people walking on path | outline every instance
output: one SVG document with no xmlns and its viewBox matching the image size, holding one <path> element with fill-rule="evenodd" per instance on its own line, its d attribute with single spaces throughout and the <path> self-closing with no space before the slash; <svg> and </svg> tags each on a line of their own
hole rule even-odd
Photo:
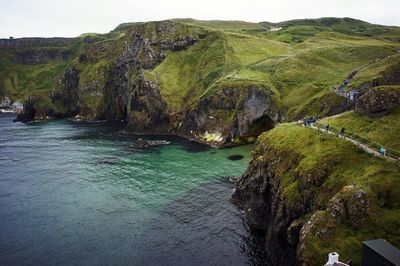
<svg viewBox="0 0 400 266">
<path fill-rule="evenodd" d="M 380 155 L 383 157 L 385 157 L 386 153 L 386 151 L 385 147 L 381 146 L 380 151 Z"/>
<path fill-rule="evenodd" d="M 344 136 L 345 132 L 345 128 L 343 127 L 342 127 L 339 132 L 339 136 Z"/>
<path fill-rule="evenodd" d="M 337 134 L 336 131 L 329 131 L 330 127 L 329 124 L 325 124 L 321 127 L 312 123 L 308 122 L 309 123 L 304 123 L 304 122 L 309 119 L 305 119 L 302 124 L 311 129 L 312 129 L 324 132 L 324 131 L 328 134 L 330 134 L 334 136 L 340 137 L 347 141 L 349 141 L 356 145 L 360 148 L 369 153 L 375 156 L 379 156 L 392 161 L 400 162 L 400 157 L 397 156 L 390 153 L 388 155 L 386 152 L 386 148 L 383 146 L 377 149 L 364 143 L 359 140 L 355 139 L 354 137 L 348 136 L 345 135 L 345 129 L 343 126 Z M 301 120 L 300 123 L 301 125 Z"/>
</svg>

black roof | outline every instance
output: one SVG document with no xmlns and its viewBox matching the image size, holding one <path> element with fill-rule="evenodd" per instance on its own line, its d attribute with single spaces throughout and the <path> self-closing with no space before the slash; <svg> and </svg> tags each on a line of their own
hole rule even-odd
<svg viewBox="0 0 400 266">
<path fill-rule="evenodd" d="M 400 250 L 385 240 L 383 239 L 378 239 L 374 240 L 364 241 L 363 244 L 375 251 L 391 262 L 396 265 L 400 265 Z"/>
</svg>

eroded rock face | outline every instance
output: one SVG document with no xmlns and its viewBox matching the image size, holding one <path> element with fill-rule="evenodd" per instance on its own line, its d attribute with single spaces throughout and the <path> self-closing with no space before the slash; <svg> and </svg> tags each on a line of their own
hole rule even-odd
<svg viewBox="0 0 400 266">
<path fill-rule="evenodd" d="M 119 120 L 126 119 L 129 129 L 139 133 L 144 133 L 149 132 L 154 133 L 167 132 L 169 128 L 169 122 L 167 105 L 160 93 L 158 82 L 147 80 L 143 74 L 143 70 L 153 68 L 163 60 L 167 51 L 175 51 L 185 49 L 200 40 L 200 36 L 198 34 L 168 38 L 166 36 L 175 36 L 179 30 L 176 23 L 167 21 L 153 24 L 149 26 L 143 25 L 128 33 L 124 44 L 124 48 L 118 59 L 108 71 L 106 84 L 103 89 L 104 101 L 104 106 L 101 117 L 102 119 L 111 120 L 117 119 Z"/>
<path fill-rule="evenodd" d="M 169 121 L 167 105 L 160 93 L 159 88 L 154 82 L 146 80 L 143 76 L 140 75 L 135 82 L 133 82 L 129 90 L 128 102 L 128 112 L 127 116 L 128 124 L 128 128 L 136 132 L 163 133 L 167 132 L 169 125 Z"/>
<path fill-rule="evenodd" d="M 31 65 L 42 64 L 46 63 L 50 60 L 67 60 L 72 57 L 72 53 L 69 49 L 55 48 L 49 48 L 43 49 L 43 48 L 39 50 L 29 49 L 17 50 L 14 55 L 13 59 L 12 59 L 14 63 Z"/>
<path fill-rule="evenodd" d="M 265 88 L 261 88 L 257 86 L 248 85 L 244 87 L 225 87 L 202 98 L 185 116 L 183 121 L 182 130 L 185 134 L 190 134 L 190 132 L 196 132 L 201 134 L 205 132 L 216 132 L 222 136 L 222 143 L 234 142 L 235 140 L 242 141 L 249 137 L 257 137 L 261 132 L 273 128 L 279 119 L 278 109 L 272 98 L 272 93 Z"/>
<path fill-rule="evenodd" d="M 293 151 L 287 151 L 268 147 L 268 142 L 262 145 L 258 144 L 248 168 L 238 182 L 237 187 L 232 197 L 233 201 L 244 210 L 248 225 L 254 230 L 260 232 L 265 236 L 265 251 L 269 262 L 273 265 L 315 265 L 315 252 L 311 242 L 316 238 L 321 241 L 325 241 L 333 236 L 338 226 L 345 224 L 350 226 L 357 230 L 362 226 L 369 213 L 371 198 L 370 194 L 364 189 L 355 185 L 345 186 L 326 203 L 317 201 L 317 192 L 329 176 L 332 170 L 332 165 L 320 165 L 321 170 L 316 169 L 310 173 L 295 171 L 303 157 Z M 292 174 L 291 183 L 296 188 L 288 191 L 287 177 L 288 173 Z"/>
<path fill-rule="evenodd" d="M 37 98 L 35 97 L 30 97 L 26 99 L 23 105 L 23 111 L 17 115 L 17 117 L 15 120 L 15 121 L 22 122 L 26 123 L 34 120 L 36 112 L 35 105 L 37 101 Z"/>
<path fill-rule="evenodd" d="M 66 69 L 62 78 L 59 82 L 60 89 L 58 89 L 51 94 L 51 99 L 54 105 L 53 109 L 49 111 L 48 115 L 52 117 L 60 118 L 67 117 L 73 117 L 79 113 L 79 99 L 78 95 L 79 91 L 79 72 L 75 66 L 71 66 Z"/>
<path fill-rule="evenodd" d="M 238 205 L 245 211 L 247 221 L 250 227 L 255 230 L 260 231 L 265 235 L 265 251 L 270 262 L 274 265 L 296 265 L 296 250 L 299 237 L 299 233 L 302 225 L 301 215 L 304 214 L 309 207 L 312 197 L 311 193 L 304 193 L 300 199 L 292 201 L 286 200 L 282 193 L 281 184 L 281 177 L 278 173 L 280 167 L 290 167 L 298 163 L 300 157 L 294 154 L 287 156 L 276 151 L 268 151 L 265 147 L 263 152 L 255 154 L 246 172 L 239 181 L 235 192 L 232 199 Z M 263 153 L 268 153 L 272 160 L 267 163 L 264 159 Z"/>
<path fill-rule="evenodd" d="M 157 82 L 146 79 L 143 73 L 144 70 L 153 68 L 165 58 L 167 51 L 182 51 L 205 37 L 192 27 L 187 31 L 187 26 L 169 21 L 139 24 L 131 30 L 126 33 L 124 37 L 117 41 L 101 43 L 86 48 L 82 51 L 77 59 L 78 64 L 69 66 L 66 70 L 58 85 L 51 95 L 52 106 L 46 115 L 57 118 L 68 117 L 73 117 L 83 110 L 82 116 L 87 114 L 95 119 L 116 120 L 126 120 L 130 129 L 138 133 L 149 132 L 155 133 L 162 130 L 168 131 L 168 108 L 159 91 L 159 86 Z M 85 80 L 83 85 L 80 81 L 85 73 L 80 73 L 79 64 L 91 63 L 95 65 L 100 59 L 107 62 L 106 70 L 102 70 L 101 82 L 93 79 L 101 78 L 95 76 Z M 100 104 L 96 105 L 96 110 L 87 105 L 84 98 L 85 94 L 95 98 Z M 41 53 L 22 57 L 31 63 L 41 63 Z M 58 57 L 58 53 L 50 54 L 45 53 L 50 57 Z M 7 41 L 6 45 L 17 44 L 12 41 Z"/>
<path fill-rule="evenodd" d="M 377 117 L 386 115 L 390 113 L 394 109 L 400 106 L 400 90 L 393 89 L 387 88 L 378 88 L 371 89 L 369 90 L 359 98 L 356 104 L 355 110 L 358 114 L 362 115 L 366 115 L 372 117 Z"/>
<path fill-rule="evenodd" d="M 319 98 L 312 99 L 305 107 L 300 113 L 295 115 L 295 119 L 303 119 L 307 115 L 315 113 L 323 116 L 330 116 L 338 114 L 343 112 L 348 111 L 354 108 L 354 103 L 347 98 L 342 96 L 337 95 L 333 93 L 328 93 L 330 94 L 326 94 Z"/>
<path fill-rule="evenodd" d="M 353 226 L 357 227 L 361 226 L 368 212 L 370 204 L 368 195 L 367 191 L 354 185 L 346 186 L 329 201 L 327 209 L 332 216 L 340 221 L 348 220 Z"/>
</svg>

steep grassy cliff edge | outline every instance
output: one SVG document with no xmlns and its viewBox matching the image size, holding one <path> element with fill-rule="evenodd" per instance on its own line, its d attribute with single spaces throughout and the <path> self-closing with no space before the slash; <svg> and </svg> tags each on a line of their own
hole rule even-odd
<svg viewBox="0 0 400 266">
<path fill-rule="evenodd" d="M 360 262 L 362 241 L 377 238 L 384 238 L 395 245 L 400 246 L 400 184 L 399 165 L 367 154 L 350 143 L 332 136 L 292 124 L 283 124 L 261 135 L 258 140 L 252 156 L 252 160 L 246 172 L 240 180 L 233 196 L 234 201 L 245 210 L 248 223 L 252 228 L 265 234 L 265 250 L 274 265 L 323 265 L 329 252 L 338 251 L 343 261 L 351 260 L 358 266 Z"/>
<path fill-rule="evenodd" d="M 239 145 L 257 140 L 250 165 L 238 184 L 232 199 L 244 210 L 250 227 L 265 235 L 265 250 L 272 265 L 323 265 L 329 252 L 338 251 L 344 261 L 351 260 L 357 265 L 360 261 L 361 242 L 368 239 L 385 238 L 400 247 L 400 169 L 398 164 L 364 153 L 348 141 L 289 123 L 310 115 L 322 118 L 320 124 L 330 124 L 332 129 L 338 130 L 342 128 L 368 144 L 387 147 L 388 152 L 400 153 L 399 131 L 400 105 L 400 27 L 380 26 L 349 18 L 324 18 L 289 21 L 280 23 L 253 23 L 238 21 L 201 21 L 190 19 L 178 19 L 141 23 L 123 23 L 108 34 L 84 34 L 76 38 L 29 38 L 0 40 L 0 109 L 16 102 L 24 102 L 24 109 L 18 116 L 17 121 L 28 122 L 33 120 L 67 118 L 78 120 L 123 120 L 128 131 L 141 134 L 170 134 L 183 136 L 217 146 Z"/>
<path fill-rule="evenodd" d="M 261 132 L 271 129 L 279 122 L 296 120 L 306 115 L 329 116 L 352 108 L 352 104 L 345 98 L 332 93 L 332 88 L 338 86 L 352 70 L 378 58 L 396 54 L 400 48 L 400 29 L 396 27 L 380 26 L 348 18 L 324 18 L 313 20 L 301 20 L 278 23 L 252 23 L 237 21 L 199 21 L 191 19 L 180 19 L 141 23 L 124 23 L 108 34 L 84 34 L 76 38 L 64 39 L 29 38 L 0 40 L 0 101 L 6 96 L 13 101 L 25 101 L 26 107 L 19 120 L 28 121 L 35 119 L 71 118 L 91 120 L 125 120 L 130 131 L 138 133 L 154 133 L 177 134 L 207 142 L 219 146 L 236 145 L 254 141 Z M 388 64 L 393 67 L 376 67 L 370 71 L 392 73 L 389 77 L 377 75 L 372 85 L 389 85 L 397 80 L 398 61 L 393 59 Z M 355 81 L 355 86 L 367 86 L 365 77 Z"/>
</svg>

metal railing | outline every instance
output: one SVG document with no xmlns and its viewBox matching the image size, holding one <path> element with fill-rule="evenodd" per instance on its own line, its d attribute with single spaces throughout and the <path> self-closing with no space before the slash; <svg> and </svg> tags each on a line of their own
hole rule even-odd
<svg viewBox="0 0 400 266">
<path fill-rule="evenodd" d="M 353 132 L 346 129 L 344 132 L 340 132 L 340 130 L 334 127 L 329 126 L 329 130 L 326 129 L 326 127 L 322 126 L 321 127 L 319 123 L 315 124 L 311 124 L 310 127 L 314 127 L 319 131 L 329 133 L 335 136 L 347 139 L 349 139 L 358 144 L 358 146 L 363 145 L 379 154 L 381 153 L 380 151 L 381 147 L 384 147 L 386 151 L 385 152 L 385 156 L 383 157 L 388 157 L 396 161 L 400 162 L 400 151 L 393 149 L 369 139 L 359 135 Z"/>
</svg>

